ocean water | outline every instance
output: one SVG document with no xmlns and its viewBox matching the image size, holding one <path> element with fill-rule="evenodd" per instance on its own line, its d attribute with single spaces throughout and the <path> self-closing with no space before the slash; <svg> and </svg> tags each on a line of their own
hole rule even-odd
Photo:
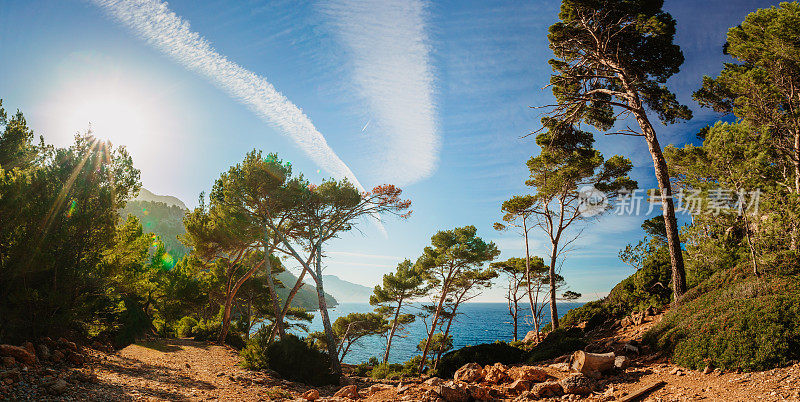
<svg viewBox="0 0 800 402">
<path fill-rule="evenodd" d="M 513 340 L 513 326 L 506 303 L 466 303 L 459 308 L 460 312 L 450 328 L 455 349 L 470 345 L 493 342 L 496 340 L 509 341 Z M 414 322 L 406 327 L 406 332 L 393 340 L 389 362 L 394 363 L 403 362 L 418 354 L 417 346 L 426 336 L 425 326 L 419 317 Z M 362 338 L 357 344 L 353 345 L 344 360 L 345 363 L 354 364 L 367 361 L 372 356 L 382 359 L 385 348 L 385 338 L 380 336 Z M 372 312 L 375 308 L 367 303 L 343 303 L 328 310 L 332 322 L 337 318 L 353 312 Z M 520 340 L 534 327 L 523 318 L 527 310 L 530 317 L 530 310 L 527 304 L 521 305 L 518 333 Z M 558 312 L 560 317 L 571 309 L 582 306 L 584 303 L 558 303 Z M 314 318 L 309 327 L 310 331 L 323 331 L 322 324 L 318 312 L 314 312 Z M 550 322 L 549 308 L 544 314 L 542 326 Z M 407 312 L 415 314 L 418 310 L 413 306 Z M 303 331 L 294 331 L 301 336 L 306 336 Z"/>
</svg>

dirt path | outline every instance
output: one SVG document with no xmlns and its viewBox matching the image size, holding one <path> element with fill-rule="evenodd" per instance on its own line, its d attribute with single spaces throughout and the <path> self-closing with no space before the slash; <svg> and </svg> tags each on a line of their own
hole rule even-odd
<svg viewBox="0 0 800 402">
<path fill-rule="evenodd" d="M 86 385 L 89 399 L 130 400 L 221 400 L 230 401 L 283 399 L 293 397 L 285 389 L 299 386 L 263 374 L 250 372 L 239 367 L 239 356 L 230 348 L 187 340 L 161 340 L 153 342 L 131 345 L 113 355 L 98 354 L 93 368 L 99 379 L 98 384 Z"/>
</svg>

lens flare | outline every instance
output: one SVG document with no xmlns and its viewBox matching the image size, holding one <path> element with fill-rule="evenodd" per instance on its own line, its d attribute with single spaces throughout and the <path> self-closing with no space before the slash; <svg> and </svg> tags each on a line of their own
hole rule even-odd
<svg viewBox="0 0 800 402">
<path fill-rule="evenodd" d="M 76 211 L 77 209 L 77 202 L 76 200 L 72 200 L 66 214 L 67 216 L 67 218 L 71 218 Z"/>
</svg>

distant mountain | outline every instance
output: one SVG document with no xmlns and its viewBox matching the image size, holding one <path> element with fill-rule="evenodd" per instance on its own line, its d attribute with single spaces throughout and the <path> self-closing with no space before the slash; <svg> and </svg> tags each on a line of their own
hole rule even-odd
<svg viewBox="0 0 800 402">
<path fill-rule="evenodd" d="M 317 310 L 319 305 L 316 287 L 305 282 L 292 300 L 292 307 L 300 307 L 309 310 Z M 276 290 L 281 300 L 285 300 L 298 278 L 289 271 L 285 271 L 275 276 L 285 287 L 278 287 Z M 332 307 L 338 304 L 337 299 L 326 291 L 326 300 L 328 307 Z"/>
<path fill-rule="evenodd" d="M 157 202 L 164 203 L 171 206 L 177 206 L 184 210 L 188 210 L 185 204 L 178 198 L 173 196 L 157 195 L 142 187 L 138 196 L 134 200 Z"/>
<path fill-rule="evenodd" d="M 369 301 L 369 297 L 373 293 L 373 289 L 369 287 L 343 280 L 334 275 L 323 275 L 324 287 L 326 292 L 334 296 L 339 303 L 348 302 L 353 302 L 364 303 Z"/>
</svg>

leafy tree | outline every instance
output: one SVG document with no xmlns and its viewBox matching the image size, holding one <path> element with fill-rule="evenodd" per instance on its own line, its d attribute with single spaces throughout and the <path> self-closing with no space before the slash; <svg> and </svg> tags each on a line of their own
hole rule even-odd
<svg viewBox="0 0 800 402">
<path fill-rule="evenodd" d="M 556 266 L 559 260 L 563 261 L 563 254 L 570 250 L 570 246 L 580 235 L 582 231 L 568 232 L 570 228 L 600 216 L 610 208 L 608 201 L 616 198 L 622 190 L 636 189 L 637 183 L 626 176 L 632 168 L 631 162 L 620 156 L 614 156 L 605 161 L 601 153 L 592 147 L 593 139 L 590 133 L 579 130 L 567 123 L 546 118 L 542 121 L 549 130 L 538 135 L 536 140 L 541 149 L 540 154 L 528 160 L 530 176 L 525 184 L 536 189 L 529 209 L 535 218 L 534 226 L 546 235 L 550 243 L 549 266 L 550 307 L 552 327 L 558 329 L 558 316 L 556 302 L 557 277 Z"/>
<path fill-rule="evenodd" d="M 553 111 L 553 117 L 570 123 L 582 121 L 604 131 L 609 130 L 619 118 L 634 118 L 639 127 L 639 132 L 629 126 L 615 133 L 644 138 L 652 157 L 666 225 L 673 276 L 674 295 L 676 299 L 686 291 L 684 266 L 667 165 L 648 112 L 655 113 L 665 125 L 681 119 L 691 119 L 691 110 L 678 102 L 675 95 L 665 85 L 668 78 L 678 72 L 684 58 L 678 45 L 673 43 L 676 23 L 672 16 L 662 10 L 663 0 L 563 0 L 558 21 L 550 27 L 548 38 L 555 57 L 549 62 L 555 73 L 551 79 L 552 89 L 558 103 Z"/>
<path fill-rule="evenodd" d="M 699 147 L 689 144 L 683 148 L 669 147 L 664 151 L 670 163 L 673 180 L 687 195 L 696 190 L 699 194 L 695 196 L 701 200 L 706 208 L 695 211 L 694 215 L 711 214 L 716 222 L 727 221 L 743 232 L 749 254 L 753 275 L 759 275 L 759 254 L 763 253 L 757 249 L 756 220 L 760 219 L 754 206 L 748 205 L 749 199 L 755 191 L 771 187 L 769 182 L 777 182 L 780 174 L 774 163 L 777 159 L 773 148 L 769 146 L 769 139 L 764 135 L 758 136 L 758 131 L 745 122 L 731 124 L 718 122 L 706 132 L 703 145 Z M 782 189 L 776 189 L 770 193 L 780 193 Z"/>
<path fill-rule="evenodd" d="M 497 278 L 498 274 L 496 270 L 490 268 L 482 270 L 476 269 L 468 270 L 464 270 L 458 274 L 452 282 L 451 290 L 451 294 L 446 301 L 445 308 L 446 313 L 442 318 L 442 327 L 444 327 L 444 339 L 451 339 L 450 332 L 453 321 L 458 315 L 458 309 L 462 304 L 479 295 L 483 289 L 491 287 L 493 279 Z M 433 369 L 436 369 L 436 366 L 445 350 L 439 349 L 434 349 L 436 356 Z M 447 325 L 443 325 L 446 319 Z"/>
<path fill-rule="evenodd" d="M 376 217 L 385 213 L 407 218 L 410 214 L 409 208 L 412 202 L 400 198 L 402 190 L 392 185 L 376 186 L 372 191 L 360 192 L 346 179 L 341 181 L 324 181 L 318 186 L 300 182 L 295 183 L 284 195 L 284 205 L 292 205 L 293 218 L 302 229 L 294 236 L 290 236 L 280 228 L 268 222 L 269 226 L 281 240 L 287 253 L 293 256 L 314 281 L 317 289 L 320 311 L 329 354 L 333 356 L 339 355 L 336 347 L 338 343 L 328 315 L 323 283 L 322 266 L 322 247 L 325 242 L 336 237 L 342 232 L 352 229 L 356 221 L 363 217 Z M 331 359 L 333 373 L 341 373 L 340 363 L 338 359 Z M 293 242 L 302 246 L 310 254 L 305 258 L 301 257 Z"/>
<path fill-rule="evenodd" d="M 390 328 L 388 321 L 381 314 L 375 313 L 351 313 L 346 316 L 337 318 L 333 324 L 332 328 L 339 342 L 336 346 L 338 361 L 343 361 L 350 348 L 361 339 L 368 336 L 379 335 L 385 334 Z M 328 338 L 324 332 L 316 332 L 309 335 L 318 349 L 323 350 L 329 349 L 327 344 Z"/>
<path fill-rule="evenodd" d="M 430 351 L 438 356 L 440 356 L 453 348 L 453 339 L 451 335 L 447 335 L 441 332 L 437 332 L 433 337 L 431 341 L 429 347 L 427 340 L 422 340 L 417 346 L 417 351 L 423 351 L 428 345 Z M 438 360 L 434 364 L 436 367 Z"/>
<path fill-rule="evenodd" d="M 10 121 L 0 108 L 0 216 L 0 317 L 0 338 L 11 340 L 32 339 L 39 336 L 61 334 L 68 330 L 80 334 L 87 334 L 98 316 L 113 312 L 115 305 L 106 292 L 109 286 L 108 266 L 103 264 L 105 252 L 113 247 L 119 218 L 117 212 L 139 189 L 139 171 L 133 167 L 132 160 L 124 148 L 115 148 L 109 143 L 98 140 L 89 134 L 77 135 L 73 144 L 66 148 L 32 145 L 33 135 L 19 111 Z"/>
<path fill-rule="evenodd" d="M 396 272 L 385 274 L 383 278 L 383 285 L 376 285 L 370 299 L 370 304 L 377 307 L 376 312 L 389 319 L 390 327 L 387 337 L 386 349 L 384 354 L 383 363 L 387 363 L 393 339 L 397 330 L 403 331 L 404 326 L 414 321 L 415 315 L 404 312 L 409 302 L 426 294 L 429 290 L 425 285 L 425 278 L 419 270 L 407 259 L 397 265 Z"/>
<path fill-rule="evenodd" d="M 487 243 L 476 235 L 477 229 L 473 226 L 467 226 L 438 232 L 431 237 L 431 245 L 425 248 L 422 255 L 417 261 L 416 265 L 426 273 L 430 286 L 436 290 L 436 306 L 420 363 L 419 372 L 423 372 L 428 353 L 432 344 L 434 334 L 446 300 L 457 291 L 456 281 L 469 271 L 480 271 L 480 266 L 491 261 L 499 255 L 499 251 L 493 242 Z"/>
<path fill-rule="evenodd" d="M 178 238 L 186 232 L 183 223 L 183 218 L 186 212 L 185 210 L 175 205 L 168 205 L 162 202 L 157 202 L 138 200 L 129 200 L 124 208 L 120 210 L 120 215 L 124 217 L 131 215 L 136 216 L 139 220 L 145 232 L 149 233 L 153 233 L 159 236 L 161 241 L 163 241 L 168 252 L 174 260 L 178 261 L 189 251 L 186 247 Z"/>
</svg>

